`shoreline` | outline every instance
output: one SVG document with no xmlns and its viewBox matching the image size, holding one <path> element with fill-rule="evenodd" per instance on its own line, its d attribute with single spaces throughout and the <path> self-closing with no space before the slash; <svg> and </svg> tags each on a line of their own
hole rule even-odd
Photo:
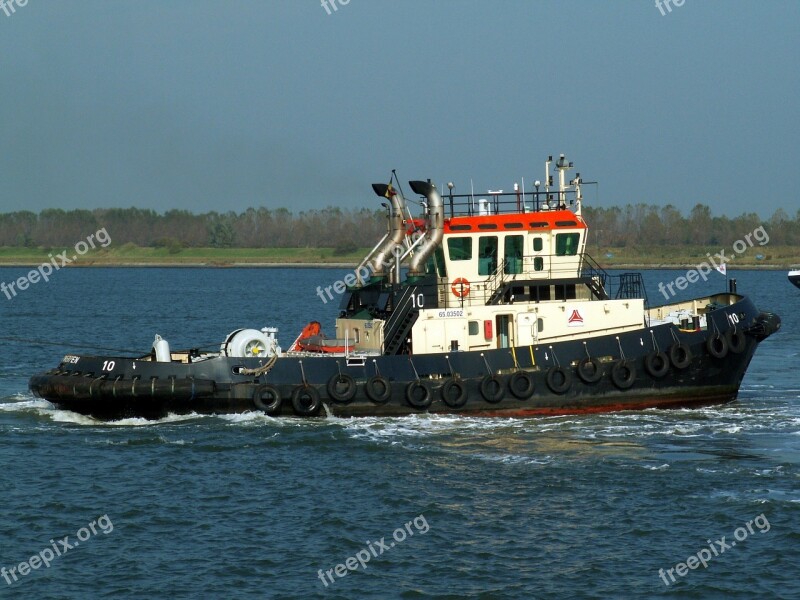
<svg viewBox="0 0 800 600">
<path fill-rule="evenodd" d="M 124 246 L 120 248 L 97 249 L 81 254 L 49 248 L 32 248 L 0 247 L 0 267 L 26 269 L 52 264 L 55 270 L 66 267 L 95 268 L 292 268 L 356 269 L 371 249 L 362 246 L 339 254 L 332 248 L 307 247 L 289 248 L 184 248 L 177 252 L 164 248 Z M 605 270 L 646 270 L 661 269 L 692 270 L 707 262 L 710 255 L 706 247 L 691 246 L 671 247 L 650 246 L 637 248 L 598 247 L 585 249 Z M 788 246 L 775 246 L 759 255 L 755 251 L 728 256 L 728 264 L 730 269 L 788 270 L 797 264 L 797 248 Z"/>
</svg>

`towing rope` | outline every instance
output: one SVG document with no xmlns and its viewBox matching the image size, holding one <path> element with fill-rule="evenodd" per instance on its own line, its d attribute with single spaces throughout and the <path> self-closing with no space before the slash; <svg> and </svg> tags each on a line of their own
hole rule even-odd
<svg viewBox="0 0 800 600">
<path fill-rule="evenodd" d="M 240 374 L 261 376 L 269 372 L 274 366 L 278 358 L 277 354 L 273 354 L 264 366 L 253 369 L 242 368 L 239 371 Z"/>
</svg>

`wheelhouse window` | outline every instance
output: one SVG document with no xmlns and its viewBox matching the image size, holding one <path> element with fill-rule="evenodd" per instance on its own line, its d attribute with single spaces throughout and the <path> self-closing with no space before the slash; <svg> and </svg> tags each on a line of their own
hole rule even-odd
<svg viewBox="0 0 800 600">
<path fill-rule="evenodd" d="M 523 272 L 523 258 L 524 237 L 520 235 L 510 235 L 505 237 L 504 244 L 504 255 L 505 259 L 504 274 L 519 274 Z"/>
<path fill-rule="evenodd" d="M 472 259 L 472 237 L 450 237 L 448 240 L 448 245 L 449 257 L 451 261 L 468 260 Z"/>
<path fill-rule="evenodd" d="M 578 254 L 578 246 L 580 238 L 580 233 L 565 233 L 556 235 L 556 256 L 573 256 Z"/>
<path fill-rule="evenodd" d="M 539 252 L 543 250 L 543 239 L 540 237 L 537 237 L 533 238 L 533 251 L 535 252 Z"/>
<path fill-rule="evenodd" d="M 493 275 L 497 267 L 498 241 L 497 236 L 487 236 L 479 238 L 479 275 Z"/>
</svg>

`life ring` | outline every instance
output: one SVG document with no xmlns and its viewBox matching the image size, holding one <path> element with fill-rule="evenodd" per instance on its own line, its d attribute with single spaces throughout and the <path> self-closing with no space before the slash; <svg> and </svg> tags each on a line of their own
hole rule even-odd
<svg viewBox="0 0 800 600">
<path fill-rule="evenodd" d="M 603 373 L 600 361 L 594 358 L 589 357 L 585 357 L 578 363 L 577 370 L 580 379 L 587 383 L 594 383 L 598 381 L 602 378 Z"/>
<path fill-rule="evenodd" d="M 660 351 L 656 351 L 646 356 L 645 361 L 645 369 L 653 378 L 661 378 L 668 372 L 670 364 L 669 359 L 665 353 Z"/>
<path fill-rule="evenodd" d="M 508 385 L 512 394 L 519 399 L 525 400 L 531 397 L 534 392 L 535 385 L 532 377 L 527 371 L 517 371 L 510 377 Z"/>
<path fill-rule="evenodd" d="M 569 371 L 560 366 L 554 366 L 549 369 L 547 373 L 546 380 L 547 385 L 554 393 L 561 394 L 565 393 L 570 388 L 572 383 L 572 379 Z"/>
<path fill-rule="evenodd" d="M 432 402 L 432 398 L 430 388 L 421 381 L 417 380 L 408 384 L 405 393 L 408 403 L 413 407 L 420 410 L 428 409 Z"/>
<path fill-rule="evenodd" d="M 481 382 L 480 387 L 481 394 L 487 402 L 494 404 L 499 402 L 503 399 L 505 392 L 502 382 L 499 376 L 490 374 L 485 376 Z"/>
<path fill-rule="evenodd" d="M 376 404 L 384 404 L 388 402 L 391 397 L 391 385 L 388 379 L 380 375 L 374 375 L 366 381 L 364 388 L 364 392 L 371 401 Z"/>
<path fill-rule="evenodd" d="M 357 385 L 354 378 L 350 375 L 346 373 L 337 373 L 331 377 L 327 384 L 327 391 L 330 398 L 339 403 L 345 404 L 350 402 L 355 396 L 357 389 Z"/>
<path fill-rule="evenodd" d="M 282 402 L 280 393 L 273 385 L 265 384 L 260 386 L 254 391 L 253 398 L 253 402 L 256 408 L 271 416 L 279 414 Z"/>
<path fill-rule="evenodd" d="M 441 389 L 441 393 L 442 401 L 449 407 L 455 409 L 463 407 L 466 404 L 468 396 L 465 384 L 461 381 L 452 377 L 445 382 Z"/>
<path fill-rule="evenodd" d="M 634 384 L 636 376 L 635 364 L 631 361 L 620 359 L 613 365 L 611 372 L 611 378 L 614 385 L 620 389 L 628 389 Z"/>
<path fill-rule="evenodd" d="M 298 416 L 312 416 L 317 415 L 322 405 L 319 392 L 313 387 L 308 384 L 296 387 L 293 391 L 291 398 L 293 409 Z"/>
<path fill-rule="evenodd" d="M 692 360 L 692 354 L 688 345 L 677 341 L 670 349 L 670 360 L 675 367 L 679 369 L 684 369 L 689 366 Z"/>
<path fill-rule="evenodd" d="M 707 338 L 706 345 L 707 351 L 714 357 L 720 359 L 724 358 L 727 355 L 729 346 L 727 338 L 719 333 L 717 332 Z"/>
<path fill-rule="evenodd" d="M 728 330 L 725 335 L 730 351 L 736 354 L 742 353 L 746 347 L 746 338 L 743 332 L 735 330 Z"/>
<path fill-rule="evenodd" d="M 463 298 L 469 295 L 470 289 L 470 283 L 466 278 L 460 277 L 453 281 L 451 285 L 451 289 L 454 295 L 459 298 Z"/>
</svg>

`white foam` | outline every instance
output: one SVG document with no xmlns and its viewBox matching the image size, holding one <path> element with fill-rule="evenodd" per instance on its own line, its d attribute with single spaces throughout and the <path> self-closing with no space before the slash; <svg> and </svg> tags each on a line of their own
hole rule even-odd
<svg viewBox="0 0 800 600">
<path fill-rule="evenodd" d="M 47 403 L 49 407 L 42 407 L 37 410 L 38 414 L 49 418 L 54 422 L 74 424 L 84 426 L 121 427 L 146 427 L 174 423 L 178 423 L 197 419 L 203 417 L 197 413 L 183 414 L 182 415 L 170 414 L 162 419 L 154 420 L 150 420 L 139 417 L 128 418 L 111 421 L 107 421 L 101 420 L 71 411 L 58 409 Z"/>
<path fill-rule="evenodd" d="M 541 456 L 533 456 L 514 454 L 496 454 L 476 453 L 471 456 L 487 462 L 498 462 L 502 464 L 515 464 L 544 466 L 553 463 L 553 457 L 549 455 Z"/>
<path fill-rule="evenodd" d="M 49 401 L 31 397 L 28 399 L 21 399 L 25 396 L 21 394 L 17 394 L 13 397 L 21 398 L 13 402 L 0 402 L 0 411 L 10 412 L 14 412 L 43 409 L 52 409 L 53 405 Z"/>
<path fill-rule="evenodd" d="M 91 426 L 102 424 L 102 422 L 90 417 L 70 411 L 54 409 L 42 410 L 38 413 L 49 418 L 54 422 L 78 424 L 78 425 Z"/>
<path fill-rule="evenodd" d="M 399 417 L 362 417 L 350 419 L 329 419 L 332 423 L 340 422 L 347 431 L 356 434 L 370 434 L 380 437 L 396 435 L 405 435 L 415 437 L 422 437 L 445 434 L 487 431 L 498 431 L 519 428 L 525 423 L 517 419 L 499 419 L 453 415 L 417 414 Z"/>
<path fill-rule="evenodd" d="M 663 464 L 658 466 L 647 465 L 643 465 L 645 469 L 655 471 L 662 471 L 670 468 L 670 465 L 666 463 Z"/>
<path fill-rule="evenodd" d="M 276 419 L 267 415 L 260 411 L 247 411 L 249 412 L 240 413 L 220 414 L 215 416 L 221 420 L 233 423 L 249 423 L 257 421 L 275 421 Z"/>
<path fill-rule="evenodd" d="M 176 414 L 170 413 L 167 416 L 157 420 L 150 420 L 140 417 L 129 418 L 112 421 L 105 421 L 101 423 L 110 426 L 139 427 L 174 423 L 178 423 L 202 418 L 204 417 L 194 412 L 188 414 Z"/>
</svg>

